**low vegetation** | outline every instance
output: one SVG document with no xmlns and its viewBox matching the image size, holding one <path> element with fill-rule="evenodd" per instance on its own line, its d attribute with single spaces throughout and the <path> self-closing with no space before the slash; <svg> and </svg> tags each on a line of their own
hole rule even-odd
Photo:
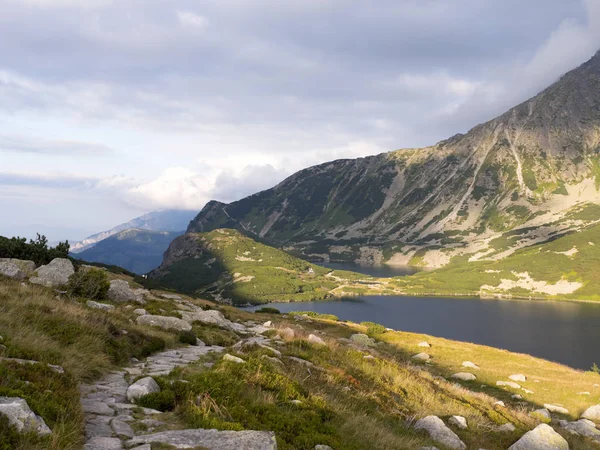
<svg viewBox="0 0 600 450">
<path fill-rule="evenodd" d="M 43 265 L 48 263 L 55 258 L 67 258 L 70 247 L 68 241 L 62 242 L 54 247 L 49 247 L 47 237 L 37 233 L 36 239 L 31 239 L 27 243 L 27 239 L 18 237 L 8 238 L 0 236 L 0 258 L 11 258 L 34 261 L 37 266 Z"/>
</svg>

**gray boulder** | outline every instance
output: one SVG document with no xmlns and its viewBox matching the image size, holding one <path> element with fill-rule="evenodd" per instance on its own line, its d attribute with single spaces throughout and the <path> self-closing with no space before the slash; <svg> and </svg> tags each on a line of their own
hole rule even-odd
<svg viewBox="0 0 600 450">
<path fill-rule="evenodd" d="M 589 407 L 581 416 L 582 419 L 587 419 L 596 422 L 600 422 L 600 405 L 596 405 Z"/>
<path fill-rule="evenodd" d="M 161 432 L 135 437 L 126 443 L 129 448 L 142 444 L 160 443 L 174 446 L 176 448 L 188 448 L 203 447 L 212 450 L 276 450 L 277 446 L 274 432 L 260 431 L 219 431 L 212 429 L 187 429 Z"/>
<path fill-rule="evenodd" d="M 372 347 L 376 345 L 376 341 L 372 338 L 371 338 L 367 335 L 362 333 L 358 333 L 351 336 L 350 335 L 350 340 L 352 343 L 357 345 L 361 347 Z"/>
<path fill-rule="evenodd" d="M 110 311 L 116 308 L 112 305 L 97 302 L 90 300 L 89 299 L 86 303 L 87 306 L 93 309 L 98 309 L 106 311 Z"/>
<path fill-rule="evenodd" d="M 35 414 L 29 407 L 25 400 L 17 397 L 0 397 L 0 413 L 8 418 L 8 422 L 12 425 L 15 426 L 18 432 L 34 432 L 40 435 L 46 435 L 51 434 L 51 431 L 44 421 L 43 418 Z"/>
<path fill-rule="evenodd" d="M 457 427 L 461 429 L 467 429 L 468 427 L 467 421 L 465 417 L 461 416 L 453 415 L 448 419 L 448 423 Z"/>
<path fill-rule="evenodd" d="M 559 421 L 560 425 L 568 431 L 575 434 L 588 437 L 598 441 L 600 441 L 600 431 L 596 427 L 595 423 L 590 420 L 586 419 L 581 419 L 574 422 L 563 421 Z"/>
<path fill-rule="evenodd" d="M 481 368 L 476 364 L 470 361 L 465 361 L 463 362 L 462 363 L 462 367 L 475 369 L 478 370 Z"/>
<path fill-rule="evenodd" d="M 544 404 L 544 408 L 545 408 L 551 412 L 554 412 L 567 415 L 569 413 L 568 409 L 565 408 L 561 405 L 548 404 Z"/>
<path fill-rule="evenodd" d="M 152 377 L 145 377 L 137 381 L 128 387 L 126 394 L 129 401 L 132 402 L 146 395 L 153 393 L 160 392 L 160 388 L 156 382 Z"/>
<path fill-rule="evenodd" d="M 286 339 L 290 339 L 288 340 L 294 339 L 295 335 L 295 333 L 293 329 L 288 327 L 281 329 L 278 330 L 278 334 L 281 338 Z"/>
<path fill-rule="evenodd" d="M 192 329 L 192 326 L 187 322 L 181 319 L 174 317 L 165 316 L 147 315 L 143 315 L 136 318 L 136 322 L 140 325 L 156 326 L 163 329 L 167 330 L 182 331 L 188 331 Z"/>
<path fill-rule="evenodd" d="M 65 285 L 68 283 L 70 276 L 74 274 L 74 267 L 70 260 L 62 258 L 56 258 L 49 263 L 49 264 L 39 267 L 33 274 L 29 281 L 34 284 L 42 285 L 48 287 L 57 287 Z"/>
<path fill-rule="evenodd" d="M 227 319 L 220 311 L 214 310 L 199 310 L 195 311 L 182 311 L 181 314 L 182 319 L 188 323 L 199 322 L 206 324 L 212 324 L 231 331 L 243 331 L 246 329 L 243 325 L 235 323 Z"/>
<path fill-rule="evenodd" d="M 530 413 L 529 416 L 533 417 L 534 418 L 543 422 L 550 422 L 551 420 L 551 416 L 550 411 L 544 408 L 540 409 L 538 409 Z"/>
<path fill-rule="evenodd" d="M 112 280 L 110 283 L 110 287 L 108 293 L 108 298 L 114 302 L 121 303 L 138 302 L 138 297 L 130 287 L 128 282 L 125 280 Z"/>
<path fill-rule="evenodd" d="M 309 335 L 307 339 L 308 342 L 318 345 L 326 345 L 325 341 L 319 337 L 313 334 L 309 334 Z"/>
<path fill-rule="evenodd" d="M 11 263 L 17 266 L 27 276 L 31 275 L 36 269 L 36 265 L 33 261 L 29 260 L 24 260 L 12 258 L 0 258 L 0 262 L 4 262 Z"/>
<path fill-rule="evenodd" d="M 440 418 L 432 415 L 419 420 L 415 423 L 415 429 L 427 431 L 432 440 L 452 450 L 465 450 L 466 446 L 454 432 L 446 426 Z"/>
<path fill-rule="evenodd" d="M 414 355 L 412 358 L 419 361 L 427 361 L 430 359 L 430 355 L 426 353 L 421 353 Z"/>
<path fill-rule="evenodd" d="M 456 373 L 451 376 L 452 378 L 464 381 L 473 381 L 477 379 L 477 377 L 473 374 L 466 372 L 458 372 L 460 373 Z"/>
<path fill-rule="evenodd" d="M 234 356 L 230 354 L 226 354 L 223 356 L 223 360 L 235 363 L 242 364 L 246 362 L 242 359 L 238 357 Z"/>
<path fill-rule="evenodd" d="M 18 280 L 23 280 L 32 273 L 35 269 L 35 263 L 31 261 L 7 258 L 0 258 L 0 275 L 1 275 Z"/>
<path fill-rule="evenodd" d="M 511 446 L 508 450 L 569 450 L 569 445 L 567 441 L 551 427 L 546 424 L 540 424 L 534 429 L 524 434 L 516 443 Z"/>
</svg>

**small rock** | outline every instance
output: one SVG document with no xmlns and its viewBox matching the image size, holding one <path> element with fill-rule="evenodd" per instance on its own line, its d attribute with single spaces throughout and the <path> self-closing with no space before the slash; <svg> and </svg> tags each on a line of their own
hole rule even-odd
<svg viewBox="0 0 600 450">
<path fill-rule="evenodd" d="M 141 325 L 157 326 L 158 327 L 166 330 L 183 331 L 188 331 L 192 329 L 192 326 L 187 322 L 181 319 L 174 317 L 167 316 L 147 315 L 137 316 L 136 322 Z"/>
<path fill-rule="evenodd" d="M 507 377 L 511 380 L 521 382 L 526 382 L 527 380 L 526 376 L 522 374 L 514 374 Z"/>
<path fill-rule="evenodd" d="M 513 399 L 518 400 L 522 400 L 522 396 L 518 394 L 514 394 L 510 397 Z"/>
<path fill-rule="evenodd" d="M 160 294 L 160 296 L 166 299 L 175 300 L 182 300 L 182 297 L 178 295 L 174 294 L 167 294 L 164 293 Z"/>
<path fill-rule="evenodd" d="M 452 450 L 465 450 L 466 446 L 454 432 L 446 426 L 440 418 L 432 415 L 421 419 L 416 422 L 415 427 L 417 430 L 422 429 L 426 430 L 431 438 L 433 440 Z"/>
<path fill-rule="evenodd" d="M 506 423 L 502 425 L 498 427 L 497 426 L 497 431 L 500 432 L 512 432 L 516 430 L 516 427 L 511 423 Z"/>
<path fill-rule="evenodd" d="M 317 445 L 312 449 L 315 450 L 333 450 L 332 447 L 331 447 L 327 445 Z"/>
<path fill-rule="evenodd" d="M 152 377 L 145 377 L 137 381 L 128 387 L 126 394 L 128 400 L 131 402 L 151 393 L 160 392 L 160 388 L 156 382 Z"/>
<path fill-rule="evenodd" d="M 319 337 L 313 334 L 310 334 L 307 339 L 308 341 L 309 342 L 318 345 L 326 345 L 325 341 Z"/>
<path fill-rule="evenodd" d="M 372 355 L 365 355 L 364 354 L 363 359 L 373 360 L 376 358 Z"/>
<path fill-rule="evenodd" d="M 295 405 L 301 405 L 302 403 L 302 401 L 295 399 L 294 399 L 289 402 Z"/>
<path fill-rule="evenodd" d="M 273 326 L 272 323 L 272 321 L 268 321 L 264 323 L 263 326 L 263 327 L 270 328 Z"/>
<path fill-rule="evenodd" d="M 46 424 L 43 418 L 35 414 L 30 408 L 28 404 L 24 399 L 17 397 L 0 397 L 0 413 L 8 418 L 8 422 L 16 428 L 18 432 L 34 432 L 40 435 L 48 435 L 52 433 L 50 429 Z"/>
<path fill-rule="evenodd" d="M 462 363 L 462 367 L 475 369 L 479 370 L 480 368 L 478 365 L 470 361 L 465 361 Z"/>
<path fill-rule="evenodd" d="M 465 418 L 461 416 L 453 415 L 448 419 L 448 423 L 457 427 L 461 429 L 467 429 L 468 427 L 466 418 Z"/>
<path fill-rule="evenodd" d="M 551 427 L 546 424 L 540 424 L 534 429 L 526 433 L 515 443 L 507 450 L 569 450 L 569 445 L 566 440 Z"/>
<path fill-rule="evenodd" d="M 506 406 L 504 402 L 502 401 L 498 401 L 494 402 L 494 404 L 495 406 L 504 407 Z"/>
<path fill-rule="evenodd" d="M 115 415 L 115 411 L 109 407 L 106 403 L 99 401 L 83 399 L 81 401 L 83 411 L 88 414 L 91 414 L 107 416 L 111 416 Z"/>
<path fill-rule="evenodd" d="M 273 357 L 267 355 L 263 355 L 262 354 L 261 359 L 274 363 L 278 365 L 284 365 L 282 361 L 279 358 Z"/>
<path fill-rule="evenodd" d="M 106 311 L 110 311 L 116 308 L 112 305 L 97 302 L 90 300 L 89 299 L 86 303 L 87 306 L 94 309 L 98 309 Z"/>
<path fill-rule="evenodd" d="M 241 364 L 245 363 L 245 361 L 244 360 L 240 358 L 229 354 L 225 354 L 222 359 L 225 361 Z"/>
<path fill-rule="evenodd" d="M 521 387 L 518 383 L 512 382 L 501 381 L 497 381 L 496 384 L 498 386 L 504 386 L 509 387 L 515 389 L 521 389 Z"/>
<path fill-rule="evenodd" d="M 451 376 L 452 378 L 464 381 L 473 381 L 477 379 L 477 377 L 473 374 L 465 372 L 458 372 L 460 373 L 456 373 Z"/>
<path fill-rule="evenodd" d="M 554 412 L 562 414 L 569 414 L 569 412 L 567 409 L 560 405 L 548 404 L 544 404 L 544 408 L 545 408 L 551 412 Z"/>
<path fill-rule="evenodd" d="M 431 346 L 428 342 L 424 341 L 416 345 L 419 347 L 430 348 Z"/>
<path fill-rule="evenodd" d="M 140 316 L 148 314 L 146 310 L 141 308 L 138 308 L 133 310 L 133 314 Z"/>
<path fill-rule="evenodd" d="M 600 422 L 600 405 L 596 405 L 589 407 L 581 416 L 582 419 L 587 419 L 596 422 Z"/>
<path fill-rule="evenodd" d="M 587 396 L 591 395 L 590 392 L 586 391 L 582 391 L 584 392 L 578 392 L 577 395 L 583 395 Z"/>
<path fill-rule="evenodd" d="M 534 391 L 524 388 L 521 389 L 527 394 L 534 394 Z"/>
<path fill-rule="evenodd" d="M 426 353 L 421 353 L 414 355 L 412 358 L 419 361 L 427 361 L 430 359 L 430 355 Z"/>
<path fill-rule="evenodd" d="M 29 281 L 34 284 L 42 285 L 48 287 L 59 287 L 67 284 L 70 276 L 74 274 L 74 267 L 70 260 L 63 258 L 54 258 L 49 264 L 39 267 L 33 274 Z"/>
</svg>

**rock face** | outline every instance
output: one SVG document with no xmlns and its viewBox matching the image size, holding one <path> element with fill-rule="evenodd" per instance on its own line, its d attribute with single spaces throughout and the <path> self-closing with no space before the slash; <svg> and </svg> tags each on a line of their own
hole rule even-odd
<svg viewBox="0 0 600 450">
<path fill-rule="evenodd" d="M 464 381 L 473 381 L 477 379 L 477 377 L 473 374 L 466 372 L 459 372 L 461 373 L 456 373 L 452 375 L 452 378 Z"/>
<path fill-rule="evenodd" d="M 535 429 L 528 432 L 519 439 L 516 443 L 511 446 L 508 450 L 569 450 L 569 445 L 567 441 L 551 427 L 545 424 L 540 424 Z"/>
<path fill-rule="evenodd" d="M 0 258 L 0 275 L 19 280 L 23 280 L 32 273 L 35 269 L 35 263 L 31 261 L 7 258 Z"/>
<path fill-rule="evenodd" d="M 600 405 L 596 405 L 589 407 L 581 416 L 581 418 L 590 420 L 595 422 L 599 422 L 600 424 Z"/>
<path fill-rule="evenodd" d="M 17 431 L 22 432 L 27 432 L 31 431 L 41 435 L 46 435 L 51 434 L 51 431 L 45 423 L 43 419 L 32 412 L 25 400 L 17 397 L 0 397 L 0 414 L 4 415 L 7 417 L 10 424 L 16 427 Z"/>
<path fill-rule="evenodd" d="M 140 398 L 146 395 L 153 393 L 160 392 L 160 388 L 156 382 L 152 377 L 146 377 L 137 381 L 128 387 L 126 394 L 127 399 L 131 402 Z"/>
<path fill-rule="evenodd" d="M 200 447 L 212 450 L 277 450 L 277 445 L 274 433 L 265 431 L 223 431 L 199 429 L 189 429 L 187 430 L 167 431 L 136 437 L 130 440 L 127 445 L 131 448 L 136 445 L 151 443 L 161 443 L 171 445 L 179 449 Z"/>
<path fill-rule="evenodd" d="M 418 430 L 422 429 L 427 431 L 433 440 L 452 450 L 465 450 L 466 446 L 454 432 L 447 427 L 441 419 L 436 416 L 428 416 L 417 421 L 414 428 Z"/>
<path fill-rule="evenodd" d="M 48 287 L 59 287 L 67 284 L 70 276 L 74 274 L 74 267 L 70 260 L 62 258 L 56 258 L 47 265 L 42 266 L 38 268 L 30 279 L 30 283 L 42 285 Z"/>
<path fill-rule="evenodd" d="M 141 325 L 157 326 L 158 327 L 166 330 L 183 331 L 188 331 L 192 329 L 192 326 L 187 322 L 181 319 L 174 317 L 165 316 L 147 315 L 144 315 L 137 317 L 136 322 Z"/>
<path fill-rule="evenodd" d="M 138 298 L 135 293 L 131 289 L 128 282 L 124 280 L 112 280 L 110 283 L 110 287 L 108 293 L 108 298 L 113 301 L 117 303 L 122 303 L 137 302 Z"/>
</svg>

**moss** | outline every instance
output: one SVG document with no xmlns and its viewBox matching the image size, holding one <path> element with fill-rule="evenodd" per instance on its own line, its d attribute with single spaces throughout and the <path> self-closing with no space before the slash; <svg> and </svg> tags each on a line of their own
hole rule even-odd
<svg viewBox="0 0 600 450">
<path fill-rule="evenodd" d="M 142 407 L 153 409 L 164 412 L 173 410 L 175 407 L 176 397 L 174 391 L 170 389 L 165 390 L 161 390 L 160 392 L 152 393 L 148 394 L 137 399 L 136 404 Z"/>
</svg>

